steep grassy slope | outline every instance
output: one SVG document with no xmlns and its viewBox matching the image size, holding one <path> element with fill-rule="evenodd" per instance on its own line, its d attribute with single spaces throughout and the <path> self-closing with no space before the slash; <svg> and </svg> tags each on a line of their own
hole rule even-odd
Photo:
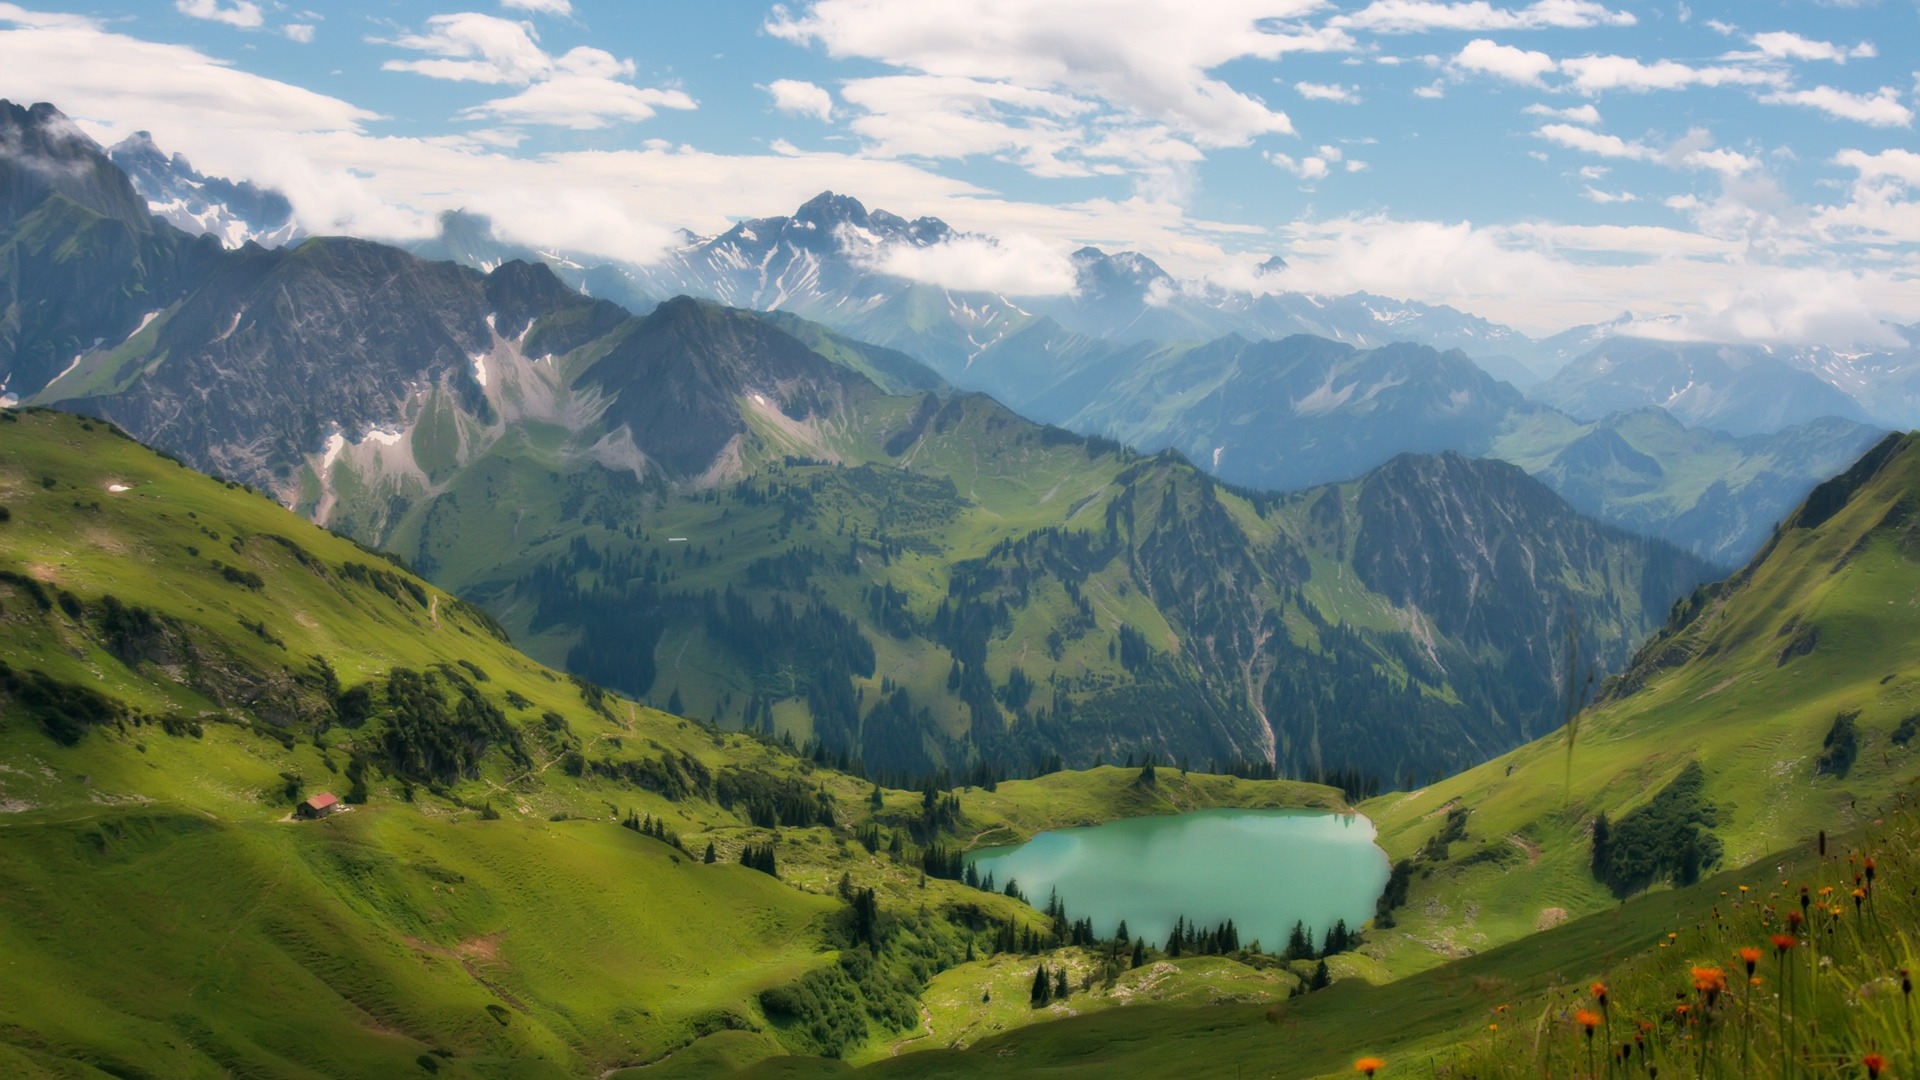
<svg viewBox="0 0 1920 1080">
<path fill-rule="evenodd" d="M 1389 962 L 1410 968 L 1521 936 L 1544 922 L 1615 903 L 1614 889 L 1594 877 L 1591 838 L 1597 814 L 1608 814 L 1614 834 L 1632 813 L 1656 802 L 1706 828 L 1693 838 L 1696 855 L 1738 866 L 1791 838 L 1849 823 L 1905 786 L 1914 774 L 1912 739 L 1920 706 L 1920 569 L 1910 510 L 1920 496 L 1920 457 L 1910 436 L 1890 437 L 1847 473 L 1819 487 L 1747 569 L 1677 606 L 1673 621 L 1606 690 L 1603 701 L 1582 718 L 1571 747 L 1564 731 L 1419 792 L 1385 796 L 1369 805 L 1390 854 L 1410 857 L 1441 827 L 1454 806 L 1470 812 L 1446 859 L 1429 859 L 1416 877 Z M 1645 868 L 1642 878 L 1657 883 L 1687 870 L 1672 863 Z M 1697 794 L 1688 796 L 1687 772 L 1696 762 L 1701 772 Z M 1636 884 L 1621 866 L 1612 886 Z M 1669 826 L 1685 848 L 1686 828 Z"/>
<path fill-rule="evenodd" d="M 1915 835 L 1913 738 L 1919 733 L 1920 532 L 1911 513 L 1920 497 L 1920 442 L 1897 435 L 1816 490 L 1747 569 L 1687 601 L 1577 725 L 1446 781 L 1364 803 L 1391 855 L 1406 862 L 1406 898 L 1360 951 L 1367 976 L 1275 1008 L 1143 1009 L 1017 1029 L 953 1052 L 908 1055 L 865 1071 L 884 1076 L 1102 1075 L 1342 1076 L 1362 1054 L 1384 1053 L 1392 1075 L 1420 1075 L 1449 1062 L 1474 1075 L 1531 1076 L 1583 1065 L 1584 1040 L 1571 1010 L 1598 1008 L 1584 988 L 1596 978 L 1613 986 L 1614 1031 L 1639 1030 L 1663 1076 L 1708 1062 L 1723 1075 L 1862 1076 L 1865 1053 L 1889 1056 L 1898 1076 L 1919 1054 L 1898 993 L 1903 968 L 1911 969 Z M 754 1076 L 845 1075 L 844 1066 L 785 1059 L 761 1064 Z M 1761 984 L 1748 999 L 1735 947 L 1760 946 Z M 1599 815 L 1608 817 L 1606 881 L 1595 878 L 1594 842 Z M 1716 1000 L 1697 987 L 1715 971 L 1736 979 Z M 1864 856 L 1878 856 L 1878 886 L 1865 878 Z M 1783 931 L 1798 937 L 1784 952 L 1768 938 Z M 1799 1047 L 1810 1055 L 1800 1069 L 1782 1068 Z M 1803 931 L 1787 920 L 1805 910 L 1813 920 Z M 1742 1066 L 1741 1031 L 1752 1045 Z"/>
<path fill-rule="evenodd" d="M 1044 828 L 1208 805 L 1342 807 L 1337 791 L 1305 785 L 1169 774 L 1152 790 L 1116 768 L 941 794 L 942 821 L 926 827 L 927 793 L 882 791 L 770 745 L 635 706 L 549 671 L 516 652 L 480 611 L 240 487 L 199 476 L 92 421 L 56 413 L 0 411 L 0 912 L 0 1067 L 15 1075 L 215 1076 L 588 1075 L 658 1059 L 692 1043 L 749 1060 L 786 1050 L 853 1052 L 908 1036 L 896 1016 L 925 977 L 966 964 L 969 933 L 984 926 L 1043 924 L 1024 904 L 919 872 L 928 845 L 1015 840 Z M 842 883 L 878 891 L 878 977 L 861 991 L 839 974 L 850 915 Z M 813 981 L 854 994 L 874 1012 L 770 1013 L 764 995 Z M 351 809 L 316 823 L 290 820 L 294 801 L 325 789 L 349 797 Z M 738 865 L 747 845 L 772 845 L 781 880 Z M 629 816 L 681 842 L 618 827 Z"/>
</svg>

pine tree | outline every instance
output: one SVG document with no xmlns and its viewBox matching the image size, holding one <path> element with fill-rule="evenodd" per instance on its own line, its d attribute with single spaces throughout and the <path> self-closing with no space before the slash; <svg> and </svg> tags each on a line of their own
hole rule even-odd
<svg viewBox="0 0 1920 1080">
<path fill-rule="evenodd" d="M 875 784 L 869 798 L 869 803 L 871 808 L 876 811 L 883 808 L 883 796 L 882 791 L 878 783 Z"/>
<path fill-rule="evenodd" d="M 1130 967 L 1136 969 L 1142 966 L 1145 962 L 1145 952 L 1144 939 L 1135 939 Z"/>
<path fill-rule="evenodd" d="M 1071 991 L 1067 970 L 1064 965 L 1056 971 L 1054 991 L 1054 998 L 1065 1001 L 1070 995 Z"/>
<path fill-rule="evenodd" d="M 1323 958 L 1317 965 L 1308 986 L 1309 991 L 1321 990 L 1330 985 L 1331 980 L 1327 965 Z"/>
<path fill-rule="evenodd" d="M 1040 1008 L 1049 1004 L 1052 996 L 1052 981 L 1045 965 L 1040 965 L 1036 971 L 1030 994 L 1030 1000 L 1032 1008 Z"/>
<path fill-rule="evenodd" d="M 703 858 L 703 863 L 710 865 L 717 861 L 717 851 L 714 844 L 711 840 L 706 848 Z"/>
<path fill-rule="evenodd" d="M 1312 958 L 1314 952 L 1309 934 L 1302 921 L 1296 921 L 1295 927 L 1291 930 L 1285 954 L 1286 959 L 1292 961 Z"/>
</svg>

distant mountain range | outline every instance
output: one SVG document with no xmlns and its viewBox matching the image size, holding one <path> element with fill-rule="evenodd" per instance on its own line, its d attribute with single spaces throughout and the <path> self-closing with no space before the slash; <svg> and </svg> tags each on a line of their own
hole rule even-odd
<svg viewBox="0 0 1920 1080">
<path fill-rule="evenodd" d="M 569 286 L 641 314 L 655 308 L 654 290 L 691 289 L 753 306 L 783 305 L 779 326 L 817 348 L 828 348 L 891 391 L 910 392 L 952 385 L 989 392 L 1026 416 L 1151 450 L 1174 448 L 1225 480 L 1257 488 L 1296 489 L 1356 477 L 1402 453 L 1452 450 L 1518 461 L 1599 518 L 1670 540 L 1723 565 L 1743 560 L 1812 484 L 1848 462 L 1876 437 L 1873 428 L 1850 422 L 1744 440 L 1713 433 L 1638 442 L 1658 472 L 1554 457 L 1588 427 L 1529 400 L 1460 353 L 1411 344 L 1359 346 L 1301 334 L 1276 341 L 1232 335 L 1202 343 L 1105 336 L 1073 329 L 1133 317 L 1133 332 L 1170 332 L 1173 318 L 1191 330 L 1206 312 L 1193 297 L 1167 307 L 1151 300 L 1177 291 L 1162 270 L 1136 255 L 1079 254 L 1082 291 L 1042 313 L 989 294 L 962 295 L 868 271 L 849 245 L 938 243 L 954 234 L 941 223 L 867 211 L 854 199 L 822 195 L 793 216 L 744 222 L 720 237 L 694 242 L 642 278 L 638 267 L 594 266 L 498 241 L 482 219 L 449 213 L 437 238 L 414 246 L 417 255 L 493 271 L 514 261 L 545 264 Z M 185 356 L 177 335 L 208 344 L 204 385 L 184 387 L 179 401 L 150 401 L 154 421 L 192 429 L 206 412 L 279 410 L 270 440 L 229 443 L 199 461 L 235 476 L 267 475 L 290 503 L 302 497 L 287 484 L 331 430 L 350 440 L 398 421 L 400 391 L 458 377 L 492 341 L 475 301 L 461 323 L 447 324 L 446 300 L 455 293 L 481 296 L 482 285 L 369 242 L 332 242 L 313 249 L 238 252 L 255 277 L 226 277 L 245 293 L 187 303 L 167 264 L 208 258 L 207 242 L 162 230 L 122 191 L 101 204 L 111 218 L 164 250 L 111 266 L 74 263 L 11 288 L 71 280 L 90 294 L 69 327 L 40 327 L 44 303 L 17 318 L 6 392 L 20 398 L 90 400 L 110 391 L 150 349 Z M 1296 295 L 1263 300 L 1269 316 L 1290 304 L 1326 314 L 1320 329 L 1363 323 L 1497 339 L 1500 330 L 1439 309 L 1379 307 L 1364 295 L 1326 302 Z M 1637 369 L 1605 360 L 1628 341 L 1602 340 L 1596 376 L 1580 382 L 1571 366 L 1548 385 L 1582 387 L 1580 417 L 1634 407 L 1634 393 L 1604 390 Z M 1762 372 L 1792 385 L 1810 377 L 1771 361 L 1746 365 L 1729 401 L 1820 402 L 1835 398 L 1821 383 L 1772 399 L 1754 385 Z M 248 328 L 281 295 L 332 308 L 294 339 L 258 336 Z M 261 374 L 257 387 L 217 373 L 261 371 L 269 358 L 303 350 L 353 360 L 340 371 Z M 329 276 L 360 259 L 394 282 L 389 296 L 339 292 Z M 341 395 L 320 410 L 290 396 L 290 381 L 340 382 Z M 131 161 L 186 167 L 132 141 L 120 148 Z M 1694 460 L 1711 443 L 1718 476 L 1696 484 Z M 18 229 L 20 242 L 43 252 L 47 228 Z M 1643 396 L 1671 391 L 1641 378 Z M 377 338 L 358 331 L 368 323 L 390 328 Z M 840 330 L 796 317 L 811 312 Z"/>
<path fill-rule="evenodd" d="M 122 298 L 56 344 L 90 340 L 31 400 L 104 417 L 198 467 L 256 485 L 332 528 L 399 552 L 433 580 L 487 607 L 530 652 L 597 680 L 728 724 L 810 738 L 895 775 L 1059 758 L 1080 763 L 1150 752 L 1165 760 L 1264 761 L 1292 774 L 1424 777 L 1482 759 L 1552 726 L 1569 611 L 1601 663 L 1615 665 L 1712 567 L 1676 549 L 1591 522 L 1514 466 L 1451 455 L 1399 457 L 1361 479 L 1285 498 L 1224 488 L 1174 454 L 1147 455 L 1026 421 L 985 396 L 955 392 L 922 364 L 788 314 L 764 315 L 681 296 L 641 316 L 571 289 L 544 265 L 511 260 L 488 273 L 345 237 L 231 251 L 147 217 L 128 179 L 52 111 L 8 109 L 18 174 L 43 179 L 0 187 L 0 249 L 42 251 L 44 273 L 83 296 Z"/>
</svg>

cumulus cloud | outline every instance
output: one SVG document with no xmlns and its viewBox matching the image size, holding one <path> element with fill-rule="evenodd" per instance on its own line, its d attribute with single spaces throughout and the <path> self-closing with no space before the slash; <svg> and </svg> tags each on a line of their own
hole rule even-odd
<svg viewBox="0 0 1920 1080">
<path fill-rule="evenodd" d="M 1452 65 L 1459 70 L 1490 75 L 1520 84 L 1539 85 L 1542 76 L 1558 70 L 1559 64 L 1546 53 L 1526 50 L 1497 43 L 1488 39 L 1475 39 L 1467 44 L 1452 60 Z"/>
<path fill-rule="evenodd" d="M 1622 27 L 1636 25 L 1637 19 L 1629 12 L 1613 10 L 1589 0 L 1544 0 L 1519 8 L 1501 8 L 1480 0 L 1458 3 L 1445 3 L 1432 0 L 1375 0 L 1358 12 L 1329 19 L 1329 26 L 1380 33 L 1411 33 L 1431 31 L 1468 31 L 1558 29 L 1582 29 L 1600 26 Z"/>
<path fill-rule="evenodd" d="M 1822 85 L 1809 89 L 1775 92 L 1760 97 L 1762 103 L 1795 105 L 1811 108 L 1838 119 L 1850 120 L 1878 127 L 1909 127 L 1914 117 L 1913 111 L 1901 102 L 1898 92 L 1890 87 L 1881 87 L 1875 94 L 1857 94 Z"/>
<path fill-rule="evenodd" d="M 1303 98 L 1347 104 L 1359 104 L 1362 100 L 1356 88 L 1351 88 L 1336 84 L 1324 84 L 1303 81 L 1294 83 L 1294 88 Z"/>
<path fill-rule="evenodd" d="M 1628 192 L 1609 193 L 1589 185 L 1585 187 L 1582 193 L 1582 197 L 1588 200 L 1602 205 L 1633 202 L 1637 201 L 1637 196 Z"/>
<path fill-rule="evenodd" d="M 570 0 L 501 0 L 501 7 L 522 10 L 534 13 L 565 17 L 572 15 L 572 6 Z"/>
<path fill-rule="evenodd" d="M 1778 60 L 1825 61 L 1843 64 L 1853 58 L 1874 58 L 1878 50 L 1869 42 L 1863 42 L 1851 47 L 1843 47 L 1827 42 L 1809 39 L 1795 33 L 1784 31 L 1758 33 L 1749 39 L 1761 56 Z"/>
<path fill-rule="evenodd" d="M 1327 177 L 1331 170 L 1328 158 L 1321 155 L 1308 155 L 1298 159 L 1283 153 L 1268 154 L 1268 160 L 1277 167 L 1297 177 L 1305 184 L 1312 184 Z"/>
<path fill-rule="evenodd" d="M 1063 248 L 1031 236 L 1016 235 L 1000 239 L 964 235 L 933 245 L 890 244 L 874 250 L 855 253 L 856 261 L 870 270 L 959 290 L 992 292 L 1016 296 L 1051 296 L 1072 293 L 1077 285 L 1073 264 Z"/>
<path fill-rule="evenodd" d="M 311 44 L 315 38 L 316 28 L 313 24 L 297 23 L 291 23 L 282 28 L 282 32 L 288 39 L 301 44 Z"/>
<path fill-rule="evenodd" d="M 402 35 L 387 43 L 404 49 L 431 54 L 432 59 L 408 60 L 388 60 L 382 64 L 384 70 L 409 72 L 437 79 L 498 84 L 526 85 L 552 71 L 554 61 L 539 45 L 531 27 L 525 23 L 471 12 L 432 16 L 427 22 L 427 32 Z"/>
<path fill-rule="evenodd" d="M 1641 142 L 1625 140 L 1617 136 L 1596 132 L 1584 127 L 1567 124 L 1546 124 L 1535 132 L 1537 137 L 1567 148 L 1601 157 L 1648 161 L 1659 160 L 1660 154 Z"/>
<path fill-rule="evenodd" d="M 213 21 L 239 28 L 247 29 L 260 28 L 264 23 L 264 17 L 259 6 L 250 0 L 237 0 L 224 4 L 219 0 L 176 0 L 175 6 L 178 11 L 191 17 Z"/>
<path fill-rule="evenodd" d="M 1682 89 L 1693 86 L 1774 86 L 1785 82 L 1780 72 L 1725 65 L 1699 67 L 1664 59 L 1649 64 L 1633 58 L 1614 55 L 1595 55 L 1561 60 L 1560 70 L 1571 77 L 1571 88 L 1589 95 L 1614 90 L 1641 92 Z"/>
<path fill-rule="evenodd" d="M 833 105 L 830 93 L 825 89 L 813 83 L 799 80 L 779 79 L 764 87 L 773 98 L 775 109 L 788 115 L 809 116 L 824 122 L 831 121 Z"/>
<path fill-rule="evenodd" d="M 467 12 L 430 17 L 425 33 L 407 34 L 379 43 L 428 54 L 426 59 L 384 61 L 382 69 L 408 72 L 442 80 L 526 87 L 521 92 L 464 109 L 460 115 L 469 119 L 492 119 L 586 130 L 601 128 L 615 121 L 638 122 L 656 116 L 659 109 L 692 110 L 698 104 L 681 89 L 642 88 L 625 81 L 635 74 L 634 62 L 593 47 L 576 47 L 557 57 L 545 52 L 530 24 L 478 13 Z"/>
<path fill-rule="evenodd" d="M 1590 104 L 1571 107 L 1558 108 L 1539 103 L 1528 106 L 1523 110 L 1526 114 L 1561 120 L 1596 128 L 1603 120 L 1596 106 Z"/>
<path fill-rule="evenodd" d="M 1137 171 L 1118 148 L 1131 147 L 1147 152 L 1138 170 L 1161 178 L 1178 175 L 1178 162 L 1199 160 L 1206 149 L 1246 145 L 1259 136 L 1294 132 L 1288 115 L 1210 74 L 1236 59 L 1276 60 L 1291 53 L 1350 50 L 1355 44 L 1345 31 L 1299 21 L 1325 7 L 1323 0 L 1225 0 L 1182 8 L 1155 0 L 1066 0 L 1040 5 L 1017 0 L 963 0 L 939 5 L 903 5 L 886 0 L 813 0 L 796 11 L 777 6 L 765 25 L 772 36 L 821 49 L 832 57 L 872 60 L 895 70 L 890 76 L 849 80 L 840 97 L 864 114 L 850 125 L 881 153 L 955 157 L 988 152 L 1047 177 Z"/>
</svg>

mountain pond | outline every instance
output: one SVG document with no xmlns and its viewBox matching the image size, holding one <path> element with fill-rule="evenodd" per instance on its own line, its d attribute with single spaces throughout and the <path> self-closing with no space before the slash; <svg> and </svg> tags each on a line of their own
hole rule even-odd
<svg viewBox="0 0 1920 1080">
<path fill-rule="evenodd" d="M 1389 859 L 1376 844 L 1373 823 L 1359 814 L 1285 810 L 1211 809 L 1044 832 L 1021 845 L 982 849 L 967 858 L 984 880 L 989 873 L 1000 890 L 1012 879 L 1031 905 L 1044 909 L 1050 890 L 1057 890 L 1071 920 L 1090 916 L 1096 934 L 1110 937 L 1124 918 L 1132 935 L 1162 946 L 1181 916 L 1207 930 L 1231 918 L 1243 943 L 1258 942 L 1268 953 L 1283 950 L 1295 921 L 1304 921 L 1318 943 L 1339 918 L 1355 929 L 1370 917 L 1389 876 Z"/>
</svg>

